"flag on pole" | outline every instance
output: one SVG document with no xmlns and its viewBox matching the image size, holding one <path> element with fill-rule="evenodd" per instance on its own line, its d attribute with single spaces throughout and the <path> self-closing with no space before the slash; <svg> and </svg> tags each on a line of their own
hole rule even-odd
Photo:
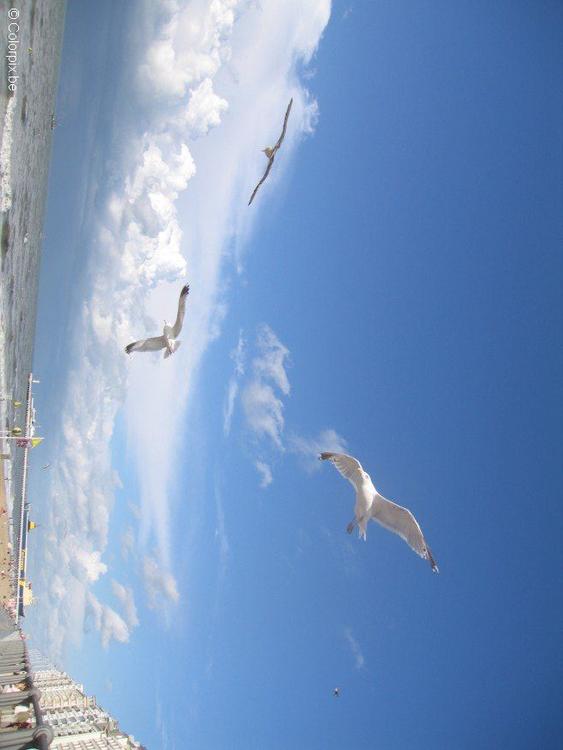
<svg viewBox="0 0 563 750">
<path fill-rule="evenodd" d="M 28 448 L 34 448 L 42 442 L 44 438 L 40 437 L 35 438 L 21 438 L 16 441 L 16 445 L 19 447 Z"/>
</svg>

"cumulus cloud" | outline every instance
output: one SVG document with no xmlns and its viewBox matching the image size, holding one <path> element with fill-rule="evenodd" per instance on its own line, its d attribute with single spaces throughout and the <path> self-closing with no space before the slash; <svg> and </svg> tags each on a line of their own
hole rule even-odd
<svg viewBox="0 0 563 750">
<path fill-rule="evenodd" d="M 129 628 L 131 629 L 139 625 L 138 617 L 132 589 L 123 585 L 112 579 L 112 592 L 119 601 L 121 605 L 125 620 Z"/>
<path fill-rule="evenodd" d="M 216 74 L 222 63 L 230 57 L 230 38 L 235 20 L 235 10 L 240 4 L 239 0 L 214 0 L 210 3 L 188 4 L 170 4 L 170 13 L 153 41 L 149 44 L 143 59 L 139 64 L 137 81 L 142 96 L 173 99 L 183 99 L 192 82 L 212 77 Z"/>
<path fill-rule="evenodd" d="M 190 101 L 186 114 L 186 124 L 194 134 L 205 135 L 211 128 L 219 125 L 221 120 L 221 114 L 228 109 L 228 102 L 213 92 L 213 81 L 209 78 L 205 78 L 199 85 L 199 86 L 191 91 Z"/>
<path fill-rule="evenodd" d="M 97 581 L 100 576 L 101 575 L 107 572 L 107 565 L 100 561 L 101 551 L 96 551 L 88 552 L 81 549 L 76 549 L 74 553 L 74 558 L 78 566 L 82 567 L 88 581 L 93 582 Z"/>
<path fill-rule="evenodd" d="M 179 600 L 179 594 L 176 581 L 173 575 L 160 567 L 156 559 L 150 556 L 145 556 L 142 567 L 143 580 L 148 602 L 148 606 L 152 609 L 160 608 L 166 601 L 176 604 Z"/>
<path fill-rule="evenodd" d="M 262 461 L 258 460 L 255 462 L 255 466 L 261 478 L 260 483 L 260 488 L 265 488 L 269 486 L 273 481 L 273 477 L 271 469 L 269 465 Z"/>
<path fill-rule="evenodd" d="M 170 542 L 171 495 L 175 477 L 175 438 L 190 398 L 198 391 L 198 370 L 210 342 L 218 335 L 226 310 L 224 269 L 239 265 L 256 216 L 284 176 L 298 142 L 314 126 L 317 104 L 300 83 L 297 71 L 311 59 L 330 16 L 330 0 L 264 0 L 260 9 L 234 0 L 189 3 L 180 0 L 159 4 L 143 3 L 135 30 L 137 54 L 124 63 L 124 82 L 134 81 L 136 101 L 124 87 L 120 93 L 134 109 L 134 119 L 120 121 L 116 140 L 106 153 L 95 197 L 84 204 L 82 222 L 92 238 L 85 278 L 88 289 L 75 315 L 68 360 L 70 364 L 58 430 L 52 441 L 60 460 L 51 475 L 50 526 L 53 538 L 44 545 L 43 589 L 51 592 L 38 609 L 37 631 L 45 634 L 49 653 L 57 659 L 69 633 L 76 642 L 87 614 L 98 623 L 102 641 L 124 640 L 126 622 L 91 595 L 90 585 L 107 570 L 101 560 L 107 544 L 116 488 L 111 446 L 116 418 L 123 405 L 129 454 L 136 468 L 141 514 L 137 543 L 141 549 L 154 545 L 155 555 L 144 559 L 143 570 L 149 601 L 178 599 Z M 277 449 L 282 445 L 283 415 L 280 397 L 289 395 L 284 349 L 263 333 L 264 349 L 268 355 L 255 377 L 267 389 L 254 389 L 260 403 L 252 422 Z M 190 325 L 182 332 L 183 346 L 175 356 L 177 368 L 164 368 L 150 356 L 128 361 L 122 347 L 132 339 L 159 329 L 163 316 L 174 315 L 178 289 L 190 276 Z M 278 135 L 280 111 L 291 95 L 295 100 L 283 155 L 253 212 L 246 211 L 247 194 L 263 166 L 260 148 L 266 137 Z M 228 433 L 238 392 L 235 388 L 228 401 L 225 422 Z M 154 424 L 168 425 L 162 440 L 154 441 Z M 47 547 L 64 550 L 58 555 L 50 555 Z M 75 554 L 85 549 L 90 558 Z M 55 572 L 60 578 L 52 588 Z"/>
<path fill-rule="evenodd" d="M 344 631 L 344 636 L 351 651 L 354 661 L 356 669 L 361 670 L 365 665 L 365 660 L 361 648 L 350 627 L 346 627 Z"/>
</svg>

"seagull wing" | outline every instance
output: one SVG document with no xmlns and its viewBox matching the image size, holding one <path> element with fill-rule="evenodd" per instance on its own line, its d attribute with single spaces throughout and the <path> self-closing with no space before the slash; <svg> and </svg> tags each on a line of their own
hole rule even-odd
<svg viewBox="0 0 563 750">
<path fill-rule="evenodd" d="M 274 160 L 274 156 L 272 155 L 269 160 L 269 162 L 265 172 L 263 176 L 259 182 L 256 186 L 250 198 L 248 205 L 251 205 L 258 190 L 263 183 L 267 178 L 269 174 L 273 164 Z"/>
<path fill-rule="evenodd" d="M 292 107 L 293 99 L 292 97 L 289 103 L 285 114 L 283 126 L 281 134 L 278 140 L 272 150 L 275 152 L 279 149 L 285 137 L 289 115 Z"/>
<path fill-rule="evenodd" d="M 189 293 L 189 286 L 187 283 L 182 289 L 180 294 L 177 315 L 176 319 L 171 331 L 171 338 L 177 338 L 182 328 L 185 313 L 185 309 L 187 297 Z"/>
<path fill-rule="evenodd" d="M 329 460 L 336 468 L 343 477 L 344 477 L 358 490 L 363 482 L 366 474 L 363 469 L 359 461 L 355 458 L 345 454 L 325 452 L 320 454 L 321 460 Z"/>
<path fill-rule="evenodd" d="M 167 345 L 163 336 L 159 336 L 137 341 L 130 344 L 125 347 L 126 354 L 130 354 L 134 351 L 156 351 L 163 348 Z"/>
<path fill-rule="evenodd" d="M 438 567 L 425 540 L 421 529 L 413 514 L 407 509 L 384 498 L 378 493 L 372 507 L 372 518 L 386 528 L 400 536 L 421 557 L 428 560 L 434 572 L 438 572 Z"/>
</svg>

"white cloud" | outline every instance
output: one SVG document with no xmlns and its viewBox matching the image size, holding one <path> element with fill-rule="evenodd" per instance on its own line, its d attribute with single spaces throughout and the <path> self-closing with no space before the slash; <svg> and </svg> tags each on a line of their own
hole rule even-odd
<svg viewBox="0 0 563 750">
<path fill-rule="evenodd" d="M 95 582 L 103 574 L 107 572 L 107 565 L 100 561 L 101 551 L 96 551 L 88 552 L 81 549 L 76 549 L 74 552 L 74 557 L 76 561 L 83 569 L 89 582 Z"/>
<path fill-rule="evenodd" d="M 244 389 L 242 396 L 242 403 L 248 425 L 258 438 L 269 437 L 279 450 L 284 450 L 281 438 L 284 426 L 283 409 L 283 401 L 277 397 L 272 387 L 258 380 L 252 380 Z"/>
<path fill-rule="evenodd" d="M 123 585 L 112 579 L 112 591 L 121 604 L 125 620 L 129 628 L 131 629 L 139 625 L 138 617 L 132 589 Z"/>
<path fill-rule="evenodd" d="M 242 262 L 243 248 L 255 222 L 285 174 L 295 148 L 316 118 L 317 105 L 298 80 L 297 70 L 311 58 L 330 15 L 330 0 L 264 0 L 260 9 L 234 0 L 141 4 L 135 27 L 137 57 L 133 54 L 123 81 L 135 80 L 135 121 L 118 123 L 119 141 L 103 156 L 109 166 L 84 210 L 83 224 L 91 227 L 92 245 L 86 276 L 90 288 L 76 314 L 68 359 L 70 363 L 58 436 L 52 438 L 60 459 L 51 476 L 50 526 L 53 530 L 52 549 L 62 549 L 60 556 L 45 554 L 44 591 L 57 571 L 63 581 L 38 608 L 37 632 L 45 633 L 49 653 L 57 659 L 68 635 L 76 643 L 87 611 L 99 611 L 88 599 L 90 585 L 101 573 L 116 489 L 112 457 L 112 441 L 116 417 L 123 404 L 129 455 L 137 470 L 141 517 L 137 542 L 141 550 L 155 544 L 155 557 L 145 558 L 145 581 L 151 602 L 161 595 L 174 602 L 180 595 L 169 571 L 173 566 L 170 535 L 178 431 L 182 429 L 186 408 L 197 392 L 199 368 L 210 342 L 217 336 L 226 311 L 224 273 Z M 173 317 L 179 288 L 186 278 L 190 281 L 189 322 L 182 333 L 183 347 L 166 363 L 150 355 L 127 359 L 122 350 L 127 341 L 160 329 L 163 317 Z M 295 99 L 283 154 L 250 212 L 246 204 L 257 174 L 264 168 L 259 147 L 279 134 L 280 117 L 291 95 Z M 289 389 L 282 350 L 264 334 L 269 357 L 261 382 L 287 396 Z M 280 445 L 284 418 L 275 392 L 273 399 L 266 396 L 256 425 Z M 109 608 L 99 616 L 102 641 L 125 634 Z M 99 551 L 98 566 L 81 563 L 74 550 Z M 155 439 L 159 425 L 167 429 Z"/>
<path fill-rule="evenodd" d="M 160 608 L 167 602 L 171 602 L 175 604 L 179 601 L 179 594 L 176 581 L 173 575 L 165 570 L 161 569 L 155 558 L 149 556 L 145 556 L 142 567 L 143 580 L 148 601 L 148 606 L 152 609 Z"/>
<path fill-rule="evenodd" d="M 347 449 L 347 445 L 345 439 L 338 434 L 334 429 L 326 429 L 321 431 L 317 437 L 308 438 L 298 435 L 291 435 L 288 440 L 289 450 L 299 455 L 305 468 L 309 471 L 314 471 L 320 469 L 319 454 L 327 451 L 339 453 L 346 453 Z"/>
<path fill-rule="evenodd" d="M 282 435 L 284 428 L 283 405 L 282 397 L 278 396 L 275 389 L 279 390 L 286 397 L 291 390 L 285 367 L 290 351 L 283 345 L 269 326 L 263 324 L 258 331 L 256 344 L 258 352 L 252 363 L 253 376 L 251 380 L 244 388 L 241 398 L 248 426 L 258 439 L 269 437 L 278 450 L 283 451 Z"/>
<path fill-rule="evenodd" d="M 262 461 L 258 460 L 255 463 L 255 467 L 260 475 L 261 476 L 260 487 L 265 488 L 269 486 L 273 482 L 273 477 L 271 469 L 269 465 Z"/>
<path fill-rule="evenodd" d="M 135 541 L 133 528 L 130 525 L 123 533 L 121 537 L 121 555 L 124 560 L 128 560 L 129 556 L 133 550 Z"/>
<path fill-rule="evenodd" d="M 200 135 L 205 135 L 211 128 L 219 125 L 221 120 L 221 114 L 228 109 L 228 105 L 227 101 L 216 95 L 213 90 L 213 84 L 211 78 L 206 78 L 200 83 L 198 87 L 192 90 L 189 104 L 186 115 L 186 123 L 191 131 Z"/>
<path fill-rule="evenodd" d="M 245 368 L 245 349 L 246 343 L 241 329 L 236 348 L 232 351 L 230 356 L 234 363 L 234 372 L 230 379 L 228 384 L 224 410 L 223 432 L 226 437 L 230 434 L 232 419 L 236 400 L 239 390 L 239 379 L 244 374 Z"/>
<path fill-rule="evenodd" d="M 99 600 L 89 591 L 86 600 L 86 613 L 93 623 L 96 630 L 100 632 L 101 641 L 104 648 L 107 648 L 112 640 L 122 643 L 128 642 L 130 633 L 127 624 L 120 615 L 108 606 L 99 602 Z"/>
<path fill-rule="evenodd" d="M 272 330 L 268 325 L 263 324 L 259 327 L 257 339 L 257 347 L 260 354 L 253 360 L 253 366 L 255 374 L 258 378 L 265 380 L 271 380 L 280 389 L 283 394 L 287 396 L 290 391 L 290 386 L 286 371 L 287 361 L 289 357 L 289 351 L 281 342 Z"/>
<path fill-rule="evenodd" d="M 344 631 L 344 635 L 347 642 L 350 648 L 354 661 L 356 669 L 361 670 L 365 665 L 365 660 L 361 648 L 350 627 L 346 627 Z"/>
</svg>

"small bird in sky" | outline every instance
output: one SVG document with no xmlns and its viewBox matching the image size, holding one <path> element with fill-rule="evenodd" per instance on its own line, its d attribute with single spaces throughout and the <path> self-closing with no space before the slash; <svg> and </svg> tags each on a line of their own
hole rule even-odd
<svg viewBox="0 0 563 750">
<path fill-rule="evenodd" d="M 45 470 L 48 469 L 51 465 L 52 464 L 48 463 L 46 464 L 41 467 L 43 469 L 41 470 Z"/>
<path fill-rule="evenodd" d="M 335 697 L 339 697 L 340 695 L 340 689 L 337 687 L 333 689 L 333 694 Z"/>
<path fill-rule="evenodd" d="M 185 311 L 186 300 L 189 293 L 189 286 L 187 283 L 182 289 L 180 294 L 176 319 L 174 325 L 170 326 L 164 321 L 163 335 L 133 342 L 125 347 L 125 351 L 128 355 L 135 351 L 156 351 L 164 348 L 164 359 L 173 354 L 179 347 L 181 342 L 177 340 L 182 328 Z"/>
<path fill-rule="evenodd" d="M 322 452 L 319 459 L 331 461 L 341 475 L 350 481 L 356 491 L 355 518 L 347 525 L 347 532 L 352 533 L 353 529 L 358 526 L 360 536 L 366 540 L 366 527 L 370 518 L 376 521 L 386 528 L 402 537 L 418 555 L 429 562 L 434 573 L 438 573 L 439 569 L 425 540 L 421 528 L 413 515 L 409 510 L 386 499 L 376 490 L 368 473 L 364 471 L 359 461 L 355 458 L 346 454 Z"/>
<path fill-rule="evenodd" d="M 268 160 L 268 165 L 263 176 L 255 188 L 250 198 L 248 205 L 251 205 L 258 190 L 263 183 L 267 178 L 274 162 L 275 156 L 283 141 L 286 133 L 287 124 L 292 105 L 293 99 L 291 98 L 286 111 L 281 135 L 276 143 L 273 147 L 266 147 L 263 151 Z"/>
</svg>

